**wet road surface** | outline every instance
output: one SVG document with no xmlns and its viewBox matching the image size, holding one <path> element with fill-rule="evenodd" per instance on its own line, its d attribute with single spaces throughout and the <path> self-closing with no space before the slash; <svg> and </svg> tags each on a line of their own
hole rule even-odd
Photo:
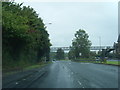
<svg viewBox="0 0 120 90">
<path fill-rule="evenodd" d="M 35 72 L 31 74 L 26 77 L 24 77 L 18 80 L 5 85 L 3 85 L 3 87 L 8 88 L 118 88 L 118 73 L 119 71 L 117 66 L 105 65 L 101 64 L 85 63 L 80 63 L 68 61 L 54 61 L 53 63 L 46 66 L 41 69 L 37 69 L 36 72 Z"/>
</svg>

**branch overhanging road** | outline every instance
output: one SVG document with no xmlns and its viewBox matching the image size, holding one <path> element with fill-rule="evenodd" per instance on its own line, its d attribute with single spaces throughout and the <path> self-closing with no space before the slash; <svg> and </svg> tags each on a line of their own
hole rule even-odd
<svg viewBox="0 0 120 90">
<path fill-rule="evenodd" d="M 68 61 L 54 61 L 53 63 L 46 66 L 40 69 L 37 69 L 34 73 L 30 74 L 26 77 L 24 77 L 20 79 L 7 84 L 3 84 L 3 88 L 118 88 L 119 78 L 118 77 L 119 69 L 120 67 L 109 65 L 98 64 L 88 63 L 80 63 Z M 4 81 L 4 78 L 3 79 Z"/>
</svg>

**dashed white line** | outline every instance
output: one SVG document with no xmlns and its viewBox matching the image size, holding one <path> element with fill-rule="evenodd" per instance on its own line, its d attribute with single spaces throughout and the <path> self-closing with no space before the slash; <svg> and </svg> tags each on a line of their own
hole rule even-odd
<svg viewBox="0 0 120 90">
<path fill-rule="evenodd" d="M 18 84 L 18 82 L 15 83 Z"/>
<path fill-rule="evenodd" d="M 25 80 L 27 79 L 22 79 Z"/>
<path fill-rule="evenodd" d="M 81 85 L 80 81 L 77 82 Z"/>
</svg>

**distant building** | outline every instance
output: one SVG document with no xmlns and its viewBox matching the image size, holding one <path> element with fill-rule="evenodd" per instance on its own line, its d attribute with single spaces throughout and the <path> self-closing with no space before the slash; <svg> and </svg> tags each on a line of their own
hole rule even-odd
<svg viewBox="0 0 120 90">
<path fill-rule="evenodd" d="M 117 54 L 119 54 L 120 56 L 120 33 L 118 39 L 117 43 L 118 41 L 117 46 L 117 51 L 116 49 Z"/>
<path fill-rule="evenodd" d="M 115 52 L 117 56 L 120 60 L 120 33 L 118 37 L 117 43 L 114 43 L 114 47 L 115 49 L 114 54 Z"/>
</svg>

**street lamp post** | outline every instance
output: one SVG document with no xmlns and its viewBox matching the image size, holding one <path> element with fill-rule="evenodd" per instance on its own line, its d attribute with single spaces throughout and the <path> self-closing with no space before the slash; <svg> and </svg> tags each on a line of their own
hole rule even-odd
<svg viewBox="0 0 120 90">
<path fill-rule="evenodd" d="M 99 36 L 99 40 L 100 50 L 98 51 L 101 51 L 101 36 Z"/>
</svg>

